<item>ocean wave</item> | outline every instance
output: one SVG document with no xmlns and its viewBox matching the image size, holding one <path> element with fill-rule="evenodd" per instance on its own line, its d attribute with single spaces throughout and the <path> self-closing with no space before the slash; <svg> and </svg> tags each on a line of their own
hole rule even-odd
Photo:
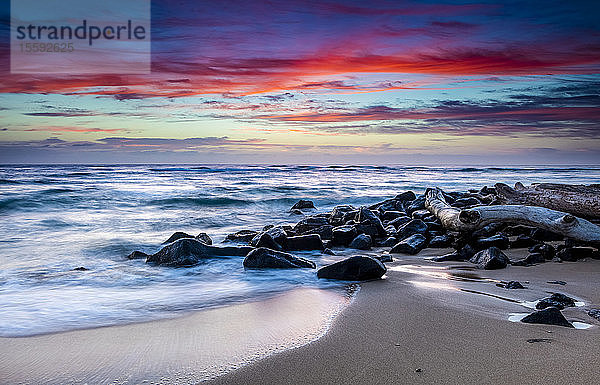
<svg viewBox="0 0 600 385">
<path fill-rule="evenodd" d="M 148 202 L 148 205 L 157 206 L 203 206 L 207 207 L 218 206 L 237 206 L 252 203 L 251 201 L 240 199 L 224 197 L 178 197 L 176 198 L 155 199 Z"/>
<path fill-rule="evenodd" d="M 0 185 L 10 185 L 21 184 L 21 182 L 15 180 L 1 179 L 0 180 Z"/>
</svg>

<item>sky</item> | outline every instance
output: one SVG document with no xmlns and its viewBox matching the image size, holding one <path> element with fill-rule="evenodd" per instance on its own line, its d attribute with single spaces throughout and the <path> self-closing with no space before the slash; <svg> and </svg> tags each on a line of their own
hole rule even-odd
<svg viewBox="0 0 600 385">
<path fill-rule="evenodd" d="M 19 74 L 10 72 L 10 2 L 2 0 L 0 34 L 0 163 L 136 163 L 465 164 L 599 164 L 600 151 L 600 1 L 506 1 L 502 2 L 422 1 L 151 1 L 151 72 L 146 74 L 99 73 L 83 74 Z M 121 58 L 136 54 L 124 51 Z"/>
</svg>

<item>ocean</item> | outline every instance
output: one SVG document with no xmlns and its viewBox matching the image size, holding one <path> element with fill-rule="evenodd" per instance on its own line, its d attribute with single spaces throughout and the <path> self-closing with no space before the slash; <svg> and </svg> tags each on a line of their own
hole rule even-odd
<svg viewBox="0 0 600 385">
<path fill-rule="evenodd" d="M 129 260 L 125 257 L 134 250 L 155 253 L 173 232 L 183 231 L 193 235 L 207 232 L 218 246 L 228 234 L 244 229 L 260 230 L 267 224 L 293 224 L 302 218 L 288 211 L 298 199 L 312 199 L 320 213 L 340 204 L 369 205 L 408 190 L 421 194 L 427 187 L 438 186 L 448 191 L 461 191 L 501 182 L 509 184 L 543 182 L 579 184 L 600 183 L 600 166 L 558 167 L 491 167 L 343 166 L 243 165 L 71 165 L 41 166 L 0 166 L 0 337 L 24 336 L 174 317 L 197 310 L 265 299 L 296 288 L 344 290 L 345 284 L 317 279 L 314 269 L 280 270 L 244 270 L 241 257 L 221 258 L 188 268 L 173 268 L 146 265 L 143 260 Z M 313 260 L 320 266 L 342 258 L 310 252 L 298 253 Z M 86 271 L 72 270 L 84 266 Z"/>
</svg>

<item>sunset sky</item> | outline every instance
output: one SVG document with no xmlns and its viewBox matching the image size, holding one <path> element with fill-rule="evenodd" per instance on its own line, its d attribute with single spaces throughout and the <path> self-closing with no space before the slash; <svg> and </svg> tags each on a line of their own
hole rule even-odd
<svg viewBox="0 0 600 385">
<path fill-rule="evenodd" d="M 598 164 L 600 152 L 600 1 L 482 2 L 326 1 L 152 1 L 152 72 L 147 75 L 106 74 L 78 75 L 10 74 L 10 12 L 7 0 L 3 2 L 0 34 L 0 163 L 218 163 L 491 164 Z"/>
</svg>

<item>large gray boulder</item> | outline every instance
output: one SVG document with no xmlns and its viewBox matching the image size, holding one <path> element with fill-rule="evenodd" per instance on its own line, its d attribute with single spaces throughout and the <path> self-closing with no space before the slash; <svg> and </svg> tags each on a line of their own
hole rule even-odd
<svg viewBox="0 0 600 385">
<path fill-rule="evenodd" d="M 489 270 L 505 268 L 510 262 L 508 258 L 501 250 L 496 247 L 489 247 L 491 248 L 477 252 L 470 260 L 470 262 L 476 264 L 478 268 L 483 269 Z"/>
<path fill-rule="evenodd" d="M 254 248 L 247 246 L 232 246 L 220 247 L 208 245 L 195 239 L 184 238 L 176 241 L 166 246 L 158 252 L 152 255 L 148 256 L 146 262 L 152 264 L 168 266 L 192 266 L 204 260 L 217 257 L 236 256 L 245 256 Z"/>
<path fill-rule="evenodd" d="M 364 280 L 379 279 L 386 273 L 386 267 L 380 261 L 370 257 L 362 256 L 354 256 L 341 261 L 321 268 L 317 273 L 318 278 L 324 278 L 340 280 L 360 281 Z"/>
<path fill-rule="evenodd" d="M 295 256 L 291 254 L 262 247 L 253 250 L 249 252 L 243 262 L 244 267 L 249 268 L 316 268 L 315 263 L 306 259 Z"/>
</svg>

